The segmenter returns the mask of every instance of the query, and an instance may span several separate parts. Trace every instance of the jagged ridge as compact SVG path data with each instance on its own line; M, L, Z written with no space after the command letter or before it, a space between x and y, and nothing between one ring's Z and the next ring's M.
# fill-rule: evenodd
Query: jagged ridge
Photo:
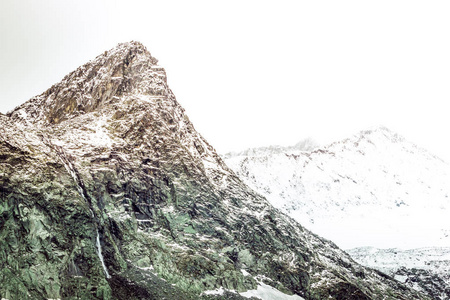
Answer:
M83 113L91 112L103 106L118 100L117 98L131 91L152 95L163 95L166 89L165 72L163 68L157 66L157 61L140 42L131 42L121 44L97 57L64 77L62 81L54 85L45 92L15 109L9 114L14 121L31 121L32 123L55 124Z

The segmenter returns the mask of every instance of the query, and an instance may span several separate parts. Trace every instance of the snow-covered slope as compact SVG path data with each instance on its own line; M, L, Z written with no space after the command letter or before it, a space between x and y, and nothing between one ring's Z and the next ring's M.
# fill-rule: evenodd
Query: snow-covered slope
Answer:
M272 204L288 213L306 227L335 242L345 249L364 246L372 246L380 248L401 248L406 249L435 246L450 246L449 232L450 224L449 212L450 204L450 166L442 160L385 128L381 128L361 132L348 139L311 151L293 151L291 147L286 151L248 151L237 155L229 154L225 155L226 163L250 186L267 197Z
M347 252L358 262L386 273L409 286L427 294L434 299L450 299L450 283L449 279L450 265L449 247L450 169L447 163L384 127L362 132L348 139L311 151L303 149L272 147L253 149L225 155L226 163L250 186L267 197L273 205L283 210L310 229L348 249L358 247ZM391 249L378 249L374 247Z

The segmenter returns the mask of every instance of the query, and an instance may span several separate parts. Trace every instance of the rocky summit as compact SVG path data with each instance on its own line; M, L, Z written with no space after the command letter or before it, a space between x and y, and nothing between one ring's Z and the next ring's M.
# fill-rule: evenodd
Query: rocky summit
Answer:
M248 299L422 299L428 299L385 274L359 265L334 244L312 233L272 206L261 196L245 185L224 163L214 150L196 131L168 86L165 72L141 43L122 43L75 70L42 94L33 98L6 115L0 115L0 298L8 299Z

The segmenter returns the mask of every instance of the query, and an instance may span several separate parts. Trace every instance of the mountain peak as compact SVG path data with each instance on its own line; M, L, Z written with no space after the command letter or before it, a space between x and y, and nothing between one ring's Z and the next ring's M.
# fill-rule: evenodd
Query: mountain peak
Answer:
M309 137L302 140L295 144L292 148L297 149L303 151L312 151L315 149L320 147L319 143L311 137Z
M125 42L117 44L113 49L119 49L119 48L132 50L133 49L140 49L144 51L148 51L147 49L141 42L131 40L133 41L127 42Z
M151 62L151 63L156 65L158 61L156 58L152 57L150 53L146 47L141 43L137 41L131 41L129 42L119 43L113 48L109 50L104 52L103 55L100 55L95 58L94 61L101 64L105 61L99 58L103 56L110 57L115 57L119 58L118 62L120 65L120 60L126 60L127 56L131 56L141 54L145 55Z
M56 124L71 118L94 110L116 101L123 96L138 92L142 94L163 96L168 94L168 88L166 82L165 70L157 65L158 60L152 56L145 46L138 42L132 41L119 44L115 47L107 51L65 76L62 81L54 85L42 94L31 99L8 114L16 121L27 124L31 123Z
M332 149L336 147L346 147L350 146L350 148L356 147L360 147L366 144L377 145L379 146L388 143L395 143L406 142L405 138L401 135L391 130L384 126L376 126L359 132L349 137L342 140L336 141L324 147L324 148L328 149Z
M362 131L358 134L358 138L365 138L373 142L374 143L377 141L387 140L394 143L405 141L404 137L397 133L384 126L379 126L363 131Z

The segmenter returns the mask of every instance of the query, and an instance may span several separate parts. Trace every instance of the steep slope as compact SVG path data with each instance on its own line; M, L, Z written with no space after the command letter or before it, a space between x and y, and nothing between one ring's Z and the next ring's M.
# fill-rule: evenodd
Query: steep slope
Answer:
M389 277L374 270L363 268L332 243L317 236L274 208L262 197L251 190L227 167L209 144L197 133L167 85L165 72L144 46L136 42L119 45L76 70L42 94L25 103L6 116L0 116L0 180L1 184L0 235L0 297L7 299L201 299L240 299L263 290L280 295L309 299L422 299L426 298Z
M282 151L280 147L277 152L269 151L247 151L237 155L229 154L225 155L226 163L250 186L267 197L273 205L283 210L310 229L346 248L369 246L381 248L406 248L446 246L450 245L449 235L450 181L450 170L448 164L385 128L377 128L373 130L364 131L350 138L313 151L293 151L291 147ZM426 293L435 299L448 299L449 284L445 269L428 267L436 264L428 259L426 264L416 264L424 260L423 249L411 250L403 252L399 249L367 251L374 248L359 248L349 251L352 257L363 265L375 268L399 279L411 286ZM386 253L395 253L388 261L396 261L401 256L396 253L408 253L395 266L385 267ZM449 265L450 259L446 257L439 261L439 264ZM433 248L438 251L449 248Z

